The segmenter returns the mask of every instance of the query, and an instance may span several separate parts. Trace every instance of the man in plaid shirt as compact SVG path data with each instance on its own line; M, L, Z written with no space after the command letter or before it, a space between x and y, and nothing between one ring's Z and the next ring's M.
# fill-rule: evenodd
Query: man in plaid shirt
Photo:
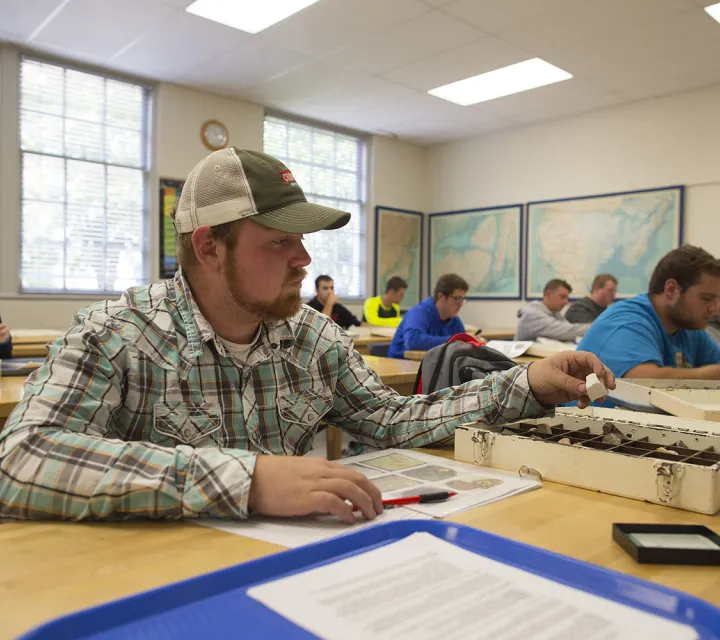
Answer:
M329 461L304 457L321 422L337 425L359 442L378 447L418 447L452 440L456 425L480 420L490 424L546 415L551 406L573 400L588 405L584 379L593 370L613 389L613 377L593 354L570 352L425 396L402 397L386 386L353 349L352 341L332 320L301 304L300 288L311 260L304 247L302 234L344 226L351 215L308 202L290 171L276 159L260 153L232 148L213 153L191 170L175 216L180 270L173 280L127 290L120 300L100 302L80 311L65 336L55 341L44 364L27 381L23 398L0 435L0 519L57 519L188 518L204 516L244 519L251 512L280 516L331 513L353 523L352 503L370 520L382 511L380 492L362 475Z

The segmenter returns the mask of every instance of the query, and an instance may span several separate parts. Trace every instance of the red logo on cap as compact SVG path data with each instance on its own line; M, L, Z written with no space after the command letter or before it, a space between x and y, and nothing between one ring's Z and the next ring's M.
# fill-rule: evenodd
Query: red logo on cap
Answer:
M280 174L282 179L286 184L290 184L294 182L295 182L295 178L290 170L286 170Z

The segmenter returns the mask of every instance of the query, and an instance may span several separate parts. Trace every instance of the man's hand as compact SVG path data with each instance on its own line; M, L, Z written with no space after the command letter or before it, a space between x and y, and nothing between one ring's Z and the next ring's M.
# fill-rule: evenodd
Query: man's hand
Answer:
M8 326L4 324L0 323L0 343L7 342L10 338L11 334Z
M593 353L579 351L566 351L533 363L528 368L528 380L531 390L539 402L544 405L557 405L572 401L578 400L578 407L582 409L588 406L591 402L586 393L585 379L588 374L595 373L609 391L616 388L614 375Z
M367 520L371 520L383 512L381 493L365 476L341 465L332 463L324 459L287 456L258 455L249 496L249 509L255 513L274 516L301 516L315 513L336 515L348 524L354 524L356 519L347 500L358 507Z

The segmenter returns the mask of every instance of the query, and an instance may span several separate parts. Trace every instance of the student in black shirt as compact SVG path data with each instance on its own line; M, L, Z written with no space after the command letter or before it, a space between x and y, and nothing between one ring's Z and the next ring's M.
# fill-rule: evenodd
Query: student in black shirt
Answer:
M314 309L328 316L337 324L345 330L352 326L359 326L360 322L348 309L339 303L334 291L334 281L329 275L320 275L315 279L316 292L316 296L311 300L307 304Z
M613 303L616 295L618 282L616 278L609 274L600 274L594 280L591 289L590 295L573 303L566 312L565 318L568 322L575 323L592 323L609 306Z
M6 325L2 323L2 319L0 317L0 360L5 359L10 359L12 356L12 346L10 330Z

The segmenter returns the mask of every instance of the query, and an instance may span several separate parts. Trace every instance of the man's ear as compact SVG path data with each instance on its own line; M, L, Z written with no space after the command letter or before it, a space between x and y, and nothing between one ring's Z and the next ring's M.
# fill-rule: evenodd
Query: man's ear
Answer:
M668 279L665 283L664 290L664 294L667 300L674 303L682 294L682 290L678 282L674 279Z
M195 229L192 234L191 238L195 254L198 261L203 267L212 272L219 273L222 271L224 265L225 251L225 246L217 241L214 236L210 226L204 225Z

